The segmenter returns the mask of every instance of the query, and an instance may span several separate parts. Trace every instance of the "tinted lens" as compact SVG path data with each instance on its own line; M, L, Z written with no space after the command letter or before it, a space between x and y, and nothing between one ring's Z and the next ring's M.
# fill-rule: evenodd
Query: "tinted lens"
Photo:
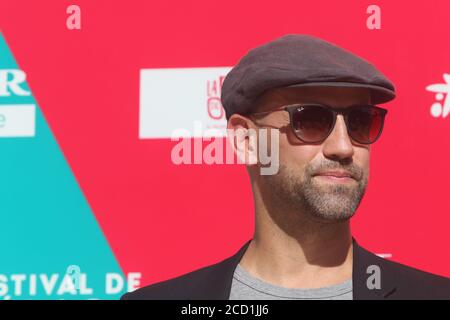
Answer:
M383 109L369 106L354 107L347 115L347 125L350 136L356 141L360 143L366 144L373 143L379 136L383 127L385 112Z
M298 137L305 142L318 142L326 138L332 128L334 120L333 112L321 106L304 106L296 108L292 114L292 123L295 132Z

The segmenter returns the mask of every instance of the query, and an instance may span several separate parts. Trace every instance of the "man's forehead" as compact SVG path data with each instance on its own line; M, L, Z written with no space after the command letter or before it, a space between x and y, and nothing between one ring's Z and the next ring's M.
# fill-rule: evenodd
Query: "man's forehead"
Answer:
M343 87L321 86L307 86L303 87L288 88L290 87L278 88L269 90L262 95L258 103L261 108L268 109L278 106L295 103L321 103L336 107L344 107L357 104L366 104L370 103L370 92L368 88L354 87Z

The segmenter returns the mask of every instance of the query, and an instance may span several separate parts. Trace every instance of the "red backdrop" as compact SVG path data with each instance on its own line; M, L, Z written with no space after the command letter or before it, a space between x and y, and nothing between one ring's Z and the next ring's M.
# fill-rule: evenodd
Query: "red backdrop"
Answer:
M139 139L139 70L145 68L170 68L232 66L251 48L288 33L312 34L337 44L371 61L395 83L399 98L386 105L389 113L383 136L372 148L371 175L366 195L352 224L354 234L362 245L377 253L391 253L393 260L435 273L450 276L449 228L450 220L450 117L432 117L429 107L436 102L435 95L425 90L428 85L443 82L443 73L450 73L449 1L433 1L196 1L108 1L100 0L48 1L0 0L0 27L20 67L27 72L28 83L84 193L123 271L142 271L143 285L175 276L218 261L232 254L253 234L252 193L245 168L240 165L194 165L176 166L171 162L170 153L175 143L167 139ZM82 30L71 31L66 28L66 8L71 4L80 5L82 15ZM381 9L381 30L368 30L366 7L376 3Z

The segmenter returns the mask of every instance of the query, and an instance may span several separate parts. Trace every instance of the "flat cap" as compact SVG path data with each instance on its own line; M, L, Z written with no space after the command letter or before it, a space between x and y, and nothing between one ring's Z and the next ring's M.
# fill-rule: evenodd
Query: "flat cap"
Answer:
M259 96L269 89L281 87L316 86L337 86L364 87L370 89L371 103L378 104L387 102L395 98L395 87L374 65L358 56L336 45L313 36L309 35L289 34L252 49L235 65L225 78L222 86L221 95L222 104L225 110L227 119L234 113L243 114L251 112L255 107L254 103Z

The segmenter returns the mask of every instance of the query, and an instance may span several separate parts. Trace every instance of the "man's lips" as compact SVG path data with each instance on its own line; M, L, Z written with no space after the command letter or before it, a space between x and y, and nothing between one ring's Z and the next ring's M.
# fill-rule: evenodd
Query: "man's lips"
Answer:
M328 176L341 177L352 177L352 176L349 172L345 171L323 171L325 172L320 172L314 175Z
M346 171L322 171L324 172L320 172L313 175L316 176L331 180L338 181L347 181L356 180L352 174Z

